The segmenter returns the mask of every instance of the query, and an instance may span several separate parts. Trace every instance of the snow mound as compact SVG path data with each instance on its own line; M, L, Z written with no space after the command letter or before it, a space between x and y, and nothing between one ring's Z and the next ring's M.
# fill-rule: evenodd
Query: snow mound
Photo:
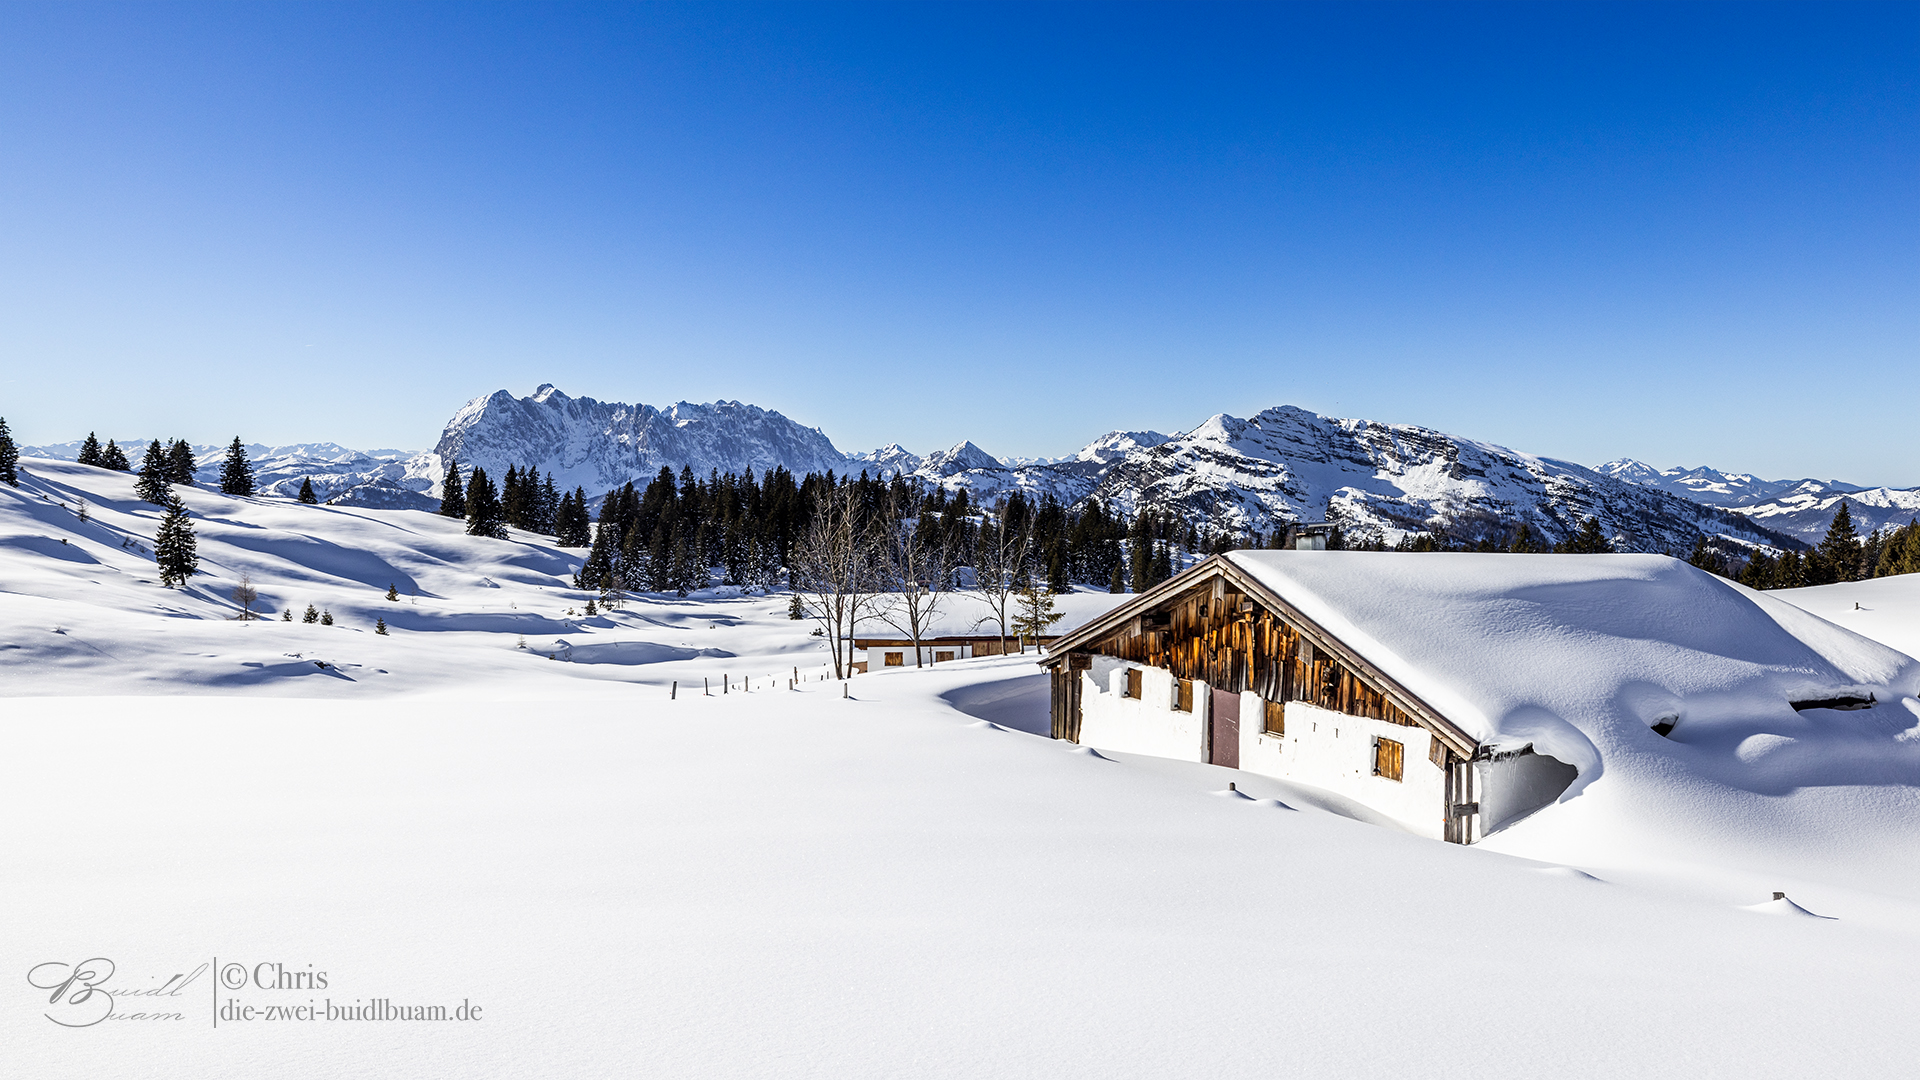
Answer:
M1834 917L1822 915L1812 912L1797 904L1782 893L1776 893L1774 899L1754 905L1744 905L1742 909L1762 914L1775 916L1809 918L1832 921L1837 921Z

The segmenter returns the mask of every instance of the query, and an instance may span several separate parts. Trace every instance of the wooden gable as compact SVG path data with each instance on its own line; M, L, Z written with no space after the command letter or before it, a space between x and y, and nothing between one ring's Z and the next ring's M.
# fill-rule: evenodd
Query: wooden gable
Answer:
M1070 657L1099 654L1169 671L1177 678L1203 681L1216 690L1255 692L1270 702L1301 701L1334 711L1427 729L1459 759L1472 758L1478 743L1432 708L1224 557L1215 556L1052 643L1042 662L1054 670L1058 685L1073 668ZM1061 710L1079 711L1076 687L1055 685L1056 737L1077 738L1077 726Z

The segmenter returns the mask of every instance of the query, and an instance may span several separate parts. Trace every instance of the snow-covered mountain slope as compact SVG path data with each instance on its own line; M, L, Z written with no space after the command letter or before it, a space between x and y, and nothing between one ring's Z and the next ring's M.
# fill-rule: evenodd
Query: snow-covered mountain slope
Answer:
M1640 551L1688 550L1703 532L1764 543L1774 539L1742 518L1655 490L1617 481L1573 463L1544 458L1419 427L1328 417L1285 405L1244 420L1220 414L1191 431L1159 445L1132 450L1104 471L1089 492L1130 515L1143 506L1230 528L1270 531L1280 522L1327 519L1340 521L1350 533L1394 542L1409 531L1442 527L1468 531L1482 517L1525 522L1553 541L1571 534L1585 517L1594 516L1622 548Z
M1898 489L1884 487L1843 491L1815 491L1803 485L1782 496L1741 508L1740 512L1771 529L1814 543L1825 535L1843 499L1847 502L1856 531L1860 534L1902 526L1920 516L1920 488Z
M1812 544L1823 538L1843 499L1848 502L1857 532L1863 533L1903 525L1920 514L1920 487L1903 489L1887 487L1868 488L1833 480L1764 480L1750 474L1722 472L1708 467L1660 470L1631 459L1621 459L1601 465L1596 471L1630 483L1666 490L1705 505L1738 511L1762 526Z
M1131 452L1160 445L1178 437L1151 431L1125 431L1115 430L1096 439L1081 450L1070 460L1108 464L1120 459Z
M570 397L551 385L542 385L533 396L517 399L505 390L471 401L453 416L432 452L409 461L408 475L427 482L436 496L449 459L499 475L510 465L536 468L563 488L584 487L591 496L601 494L630 481L644 482L664 466L677 471L686 466L702 477L711 471L763 473L781 465L795 473L847 471L849 461L818 428L807 428L775 412L729 400L700 405L682 402L664 409Z
M1612 765L1579 795L1469 850L1407 836L1330 793L1197 763L1097 754L1044 739L1048 678L1019 656L820 681L821 646L775 597L645 597L591 619L564 578L581 554L528 538L478 540L434 514L292 504L185 489L207 570L184 591L159 588L146 553L156 516L119 474L29 458L21 488L0 486L0 872L9 897L0 950L24 960L1 1024L10 1076L119 1076L142 1054L195 1077L435 1075L646 1076L883 1077L1240 1075L1286 1069L1333 1079L1431 1075L1461 1032L1473 1033L1475 1075L1898 1076L1910 1067L1909 1019L1920 1006L1920 781L1904 758L1865 769L1846 757L1813 782L1765 791L1770 758L1821 750L1822 723L1746 736L1736 744L1666 740L1598 749ZM108 956L128 988L151 988L213 959L328 972L325 992L216 988L212 969L177 1000L124 996L127 1013L162 1002L183 1018L61 1029L22 977L28 964ZM479 1023L212 1021L223 997L256 1006L367 1002L484 1006ZM325 607L336 624L234 621L230 590L245 573L271 608ZM1915 728L1904 701L1840 719L1884 724L1889 739ZM604 972L641 971L602 1006L581 984Z
M362 484L377 484L390 490L386 493L376 491L355 496L356 501L377 506L380 498L401 499L390 494L393 487L416 491L425 490L422 482L409 480L407 461L417 456L416 452L393 449L355 450L327 441L274 446L243 444L255 474L257 491L264 495L296 498L303 480L310 480L317 496L323 502L338 498ZM199 485L218 487L228 445L193 445L196 463L195 481ZM76 460L83 440L22 448L23 455L69 461ZM137 469L149 439L116 440Z
M849 468L865 469L875 476L884 477L912 473L920 467L924 459L906 450L897 443L870 452L858 453L849 456Z

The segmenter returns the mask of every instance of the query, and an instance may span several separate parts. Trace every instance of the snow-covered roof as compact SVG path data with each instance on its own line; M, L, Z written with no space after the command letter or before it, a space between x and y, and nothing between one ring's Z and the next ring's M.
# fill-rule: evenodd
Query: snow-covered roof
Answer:
M1665 742L1648 730L1660 719L1678 718L1672 740L1700 746L1723 743L1743 761L1788 742L1846 726L1891 745L1896 731L1915 729L1920 662L1781 601L1663 556L1236 551L1226 559L1486 746L1515 748L1527 743L1579 768L1585 783L1615 751L1646 750ZM1859 713L1795 711L1789 703L1845 695L1875 696L1882 705Z

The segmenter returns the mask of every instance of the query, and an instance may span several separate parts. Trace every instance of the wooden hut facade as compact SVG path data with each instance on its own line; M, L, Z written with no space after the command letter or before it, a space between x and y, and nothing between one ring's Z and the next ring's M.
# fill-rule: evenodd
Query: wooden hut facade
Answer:
M1053 737L1126 751L1186 758L1312 784L1355 798L1419 832L1462 844L1476 839L1475 762L1481 749L1473 738L1225 556L1215 556L1052 642L1041 661L1050 673Z

